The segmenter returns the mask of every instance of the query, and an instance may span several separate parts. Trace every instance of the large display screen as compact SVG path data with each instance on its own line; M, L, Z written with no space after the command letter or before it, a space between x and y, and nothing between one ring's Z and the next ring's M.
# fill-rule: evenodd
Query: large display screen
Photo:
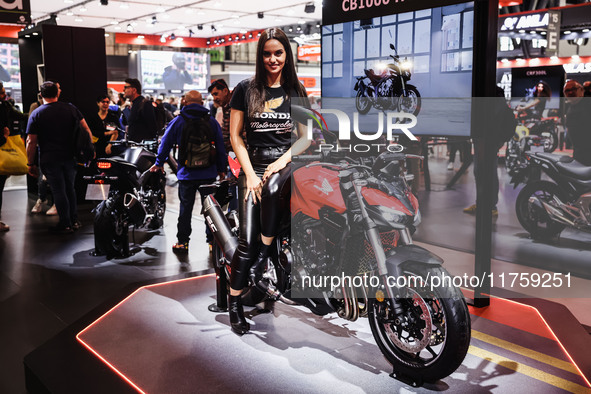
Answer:
M140 51L140 73L143 88L150 89L155 89L160 91L199 90L206 90L208 86L209 76L208 54L182 52L154 51Z
M412 90L411 95L420 97L421 110L417 114L417 123L413 130L414 134L470 136L470 100L472 93L473 50L474 36L474 2L463 3L322 26L322 85L323 105L331 103L324 98L354 98L360 94L359 81L372 86L372 94L377 97L378 105L373 105L368 115L394 109L380 106L381 97L403 96L403 90Z

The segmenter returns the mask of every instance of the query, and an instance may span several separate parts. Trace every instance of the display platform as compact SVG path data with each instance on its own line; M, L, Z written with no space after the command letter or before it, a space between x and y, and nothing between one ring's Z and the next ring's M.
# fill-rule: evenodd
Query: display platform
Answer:
M490 308L476 310L471 307L472 327L472 342L467 356L460 368L450 376L437 382L414 388L390 377L391 367L382 355L374 341L367 321L348 322L333 315L318 317L303 308L274 303L272 312L247 308L247 317L251 323L251 333L239 337L230 332L228 315L209 312L206 307L214 301L215 283L213 274L141 287L109 310L91 319L86 327L74 327L60 339L67 341L68 346L52 341L26 357L27 387L30 392L75 393L109 392L182 393L211 392L382 392L418 392L447 391L461 393L514 391L551 393L566 392L578 393L591 392L589 385L535 309L493 297Z

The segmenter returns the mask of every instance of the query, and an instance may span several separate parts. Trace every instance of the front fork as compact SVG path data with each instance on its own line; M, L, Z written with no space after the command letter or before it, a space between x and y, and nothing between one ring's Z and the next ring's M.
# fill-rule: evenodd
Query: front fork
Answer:
M387 281L388 271L386 263L386 258L383 245L381 241L381 237L376 224L369 216L365 207L361 193L361 188L367 185L367 180L355 179L352 183L358 201L362 219L369 242L375 254L379 274L386 290L386 296L391 302L393 309L393 313L394 317L399 316L403 313L403 308L397 300L397 296L388 285ZM413 244L409 229L400 230L400 238L401 242L407 245Z

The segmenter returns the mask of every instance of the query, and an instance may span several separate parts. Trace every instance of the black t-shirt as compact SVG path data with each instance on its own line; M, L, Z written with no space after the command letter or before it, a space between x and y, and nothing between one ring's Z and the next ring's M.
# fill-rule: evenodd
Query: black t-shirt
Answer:
M73 158L74 146L73 135L76 124L80 122L83 117L79 110L72 104L57 101L52 103L45 104L37 108L29 117L27 128L27 134L37 135L40 152L40 165L51 162L61 162L69 160Z
M291 117L291 102L289 97L283 87L272 88L266 86L266 100L263 112L255 114L251 119L248 115L249 111L247 97L247 91L250 80L248 79L239 83L234 90L230 104L230 107L244 112L245 126L248 147L290 146L292 139L292 132L294 129L294 123Z
M98 138L98 140L95 144L96 153L97 157L105 156L105 150L107 143L110 139L110 136L105 135L106 127L108 125L119 126L119 118L118 114L114 111L108 109L107 115L104 120L96 113L91 116L87 119L88 126L92 132L93 136Z
M127 135L129 140L139 142L143 140L155 140L157 136L157 129L155 111L152 102L146 99L142 96L138 96L132 103L132 107L127 120L128 130Z

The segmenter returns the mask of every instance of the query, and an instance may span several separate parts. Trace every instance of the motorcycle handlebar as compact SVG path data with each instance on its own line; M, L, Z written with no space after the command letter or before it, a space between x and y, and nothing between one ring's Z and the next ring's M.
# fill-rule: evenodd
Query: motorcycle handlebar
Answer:
M323 159L322 155L318 154L320 155L300 155L294 156L292 157L292 161L297 162L305 162L303 161L309 162L314 161L318 161Z

